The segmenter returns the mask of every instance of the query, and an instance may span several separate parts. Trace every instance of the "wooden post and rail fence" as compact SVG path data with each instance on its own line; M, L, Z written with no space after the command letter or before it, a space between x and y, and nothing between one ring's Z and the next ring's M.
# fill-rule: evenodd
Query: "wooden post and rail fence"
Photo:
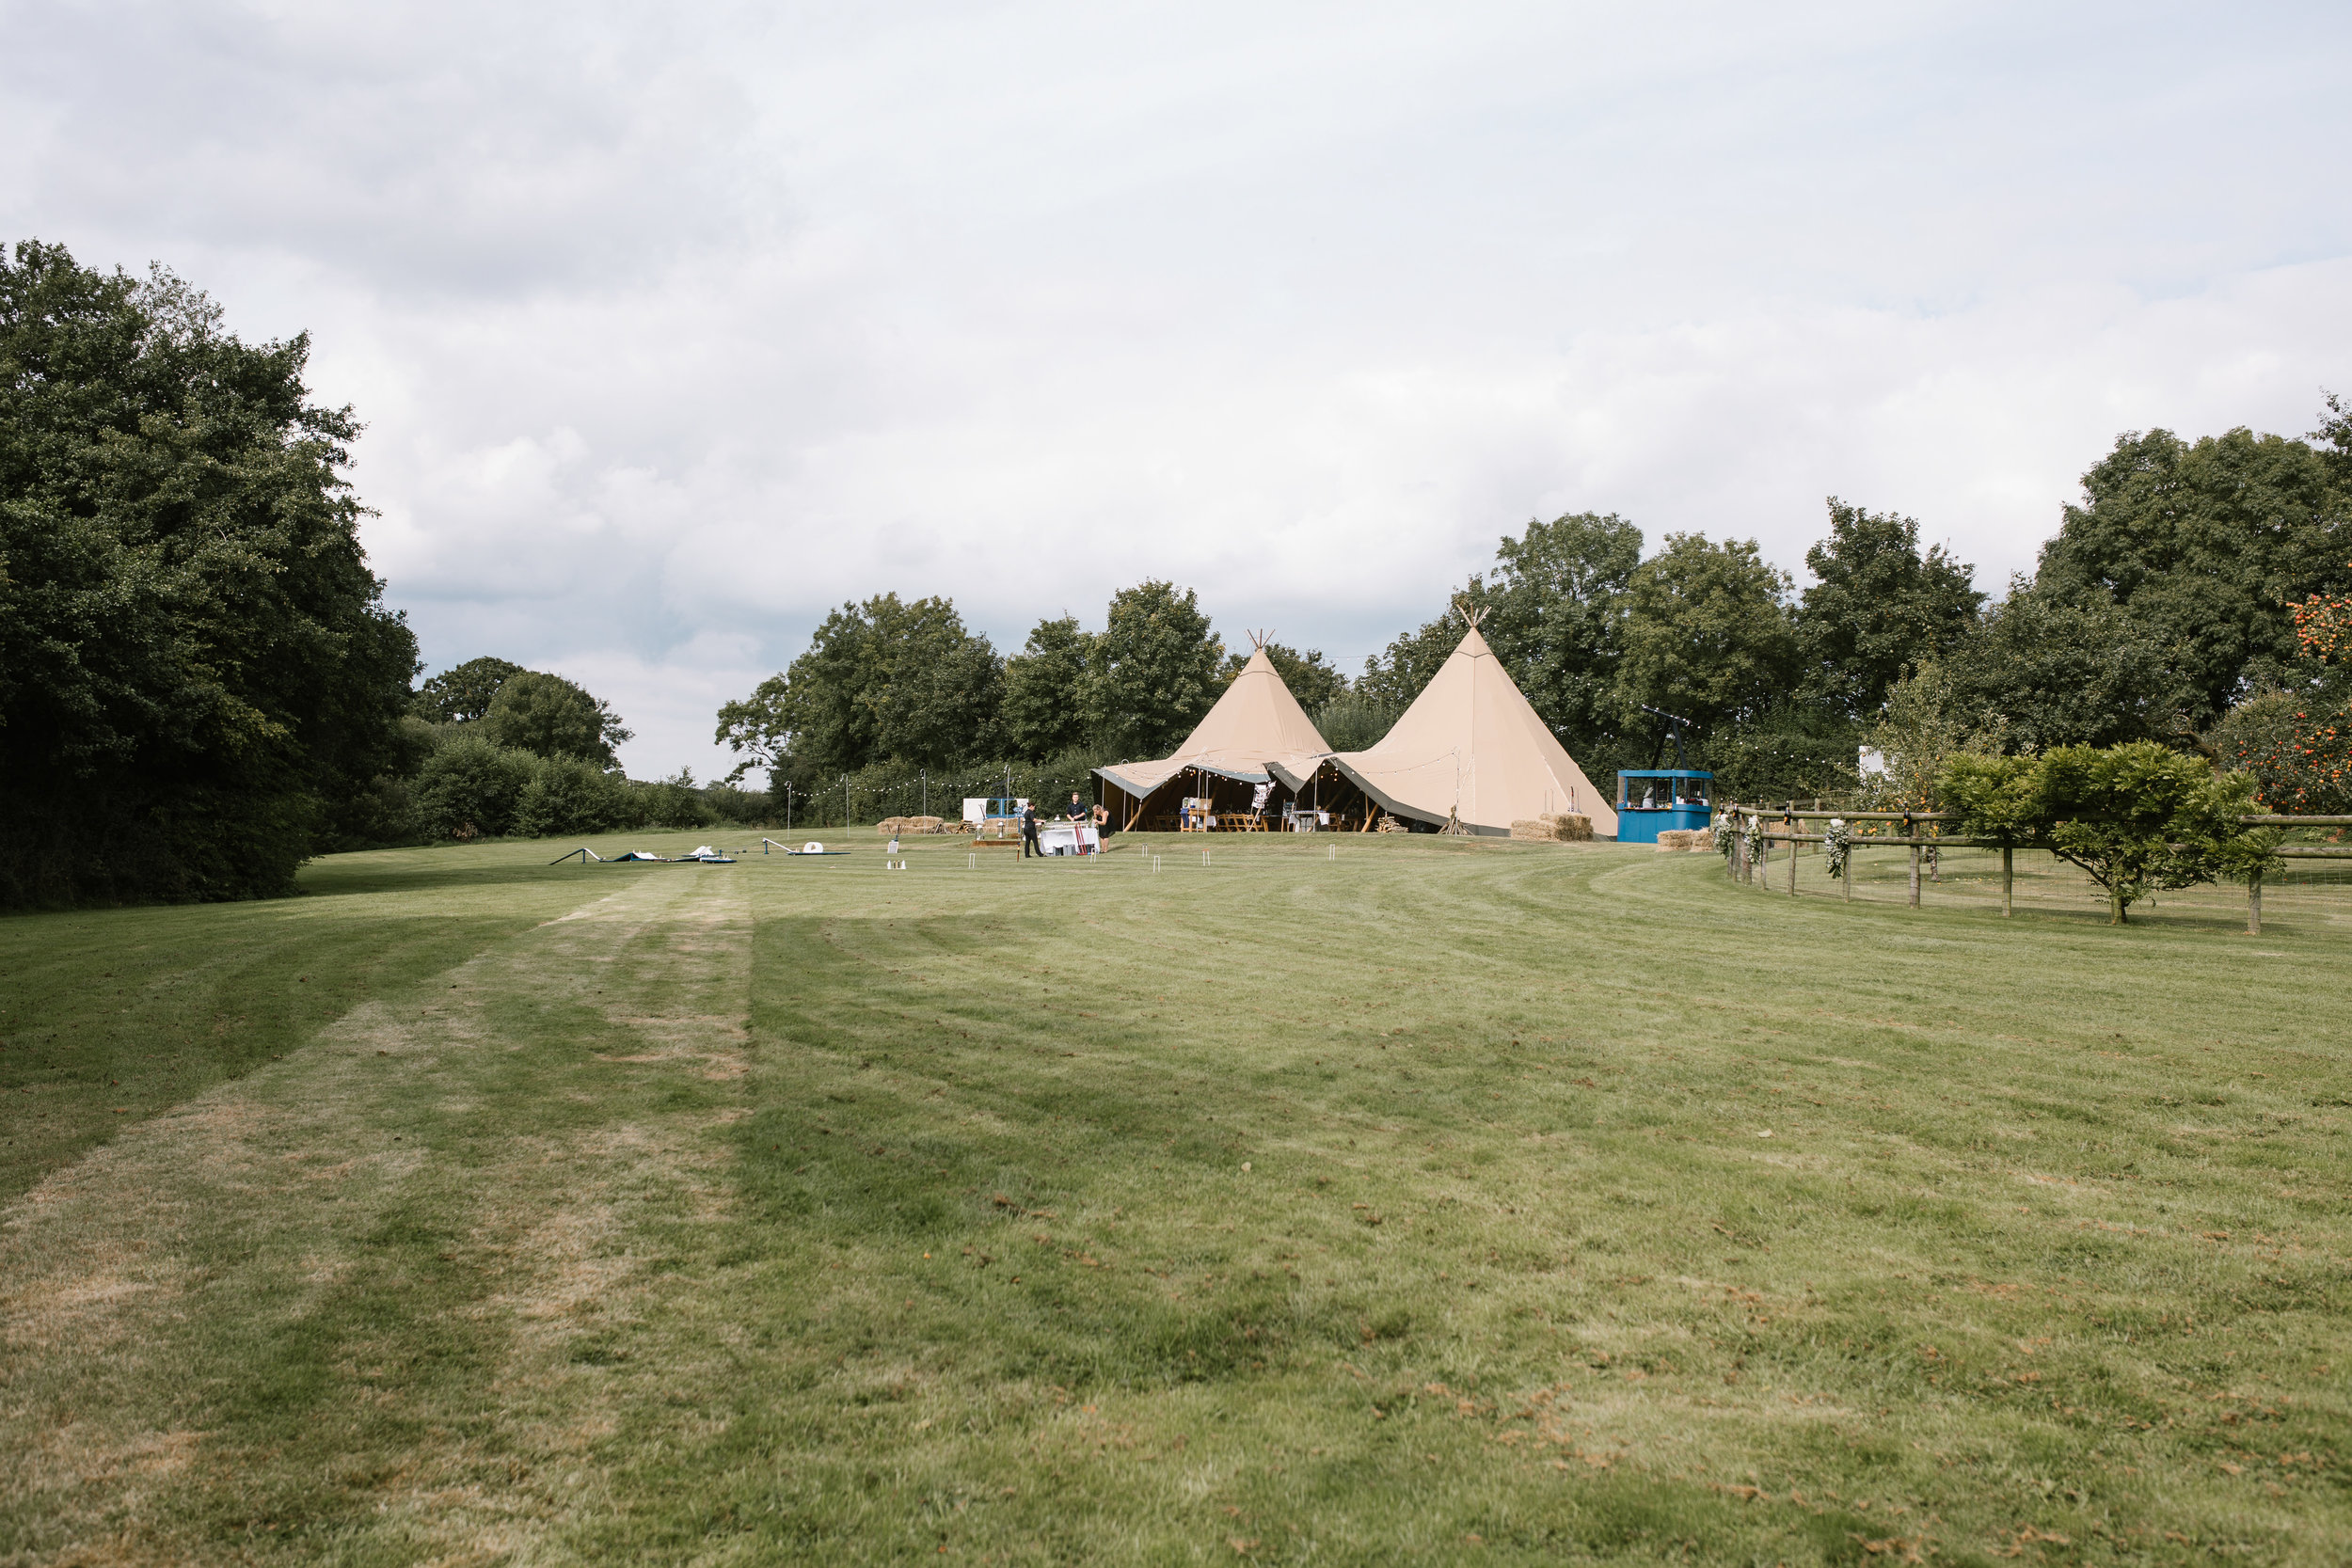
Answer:
M1829 834L1802 831L1805 822L1899 823L1899 834L1855 835L1848 839L1849 851L1863 847L1909 847L1908 907L1920 907L1922 851L1948 847L1985 847L2001 849L2002 916L2012 913L2013 853L2018 845L1997 839L1943 836L1934 832L1919 833L1918 827L1946 821L1957 814L1935 811L1837 811L1798 808L1793 801L1783 807L1731 805L1724 809L1738 831L1728 869L1734 881L1768 885L1772 845L1787 845L1787 892L1796 896L1796 861L1800 845L1827 843ZM2352 828L2352 816L2248 815L2239 820L2248 827L2314 828ZM2352 845L2280 845L2273 852L2282 859L2352 860ZM2249 879L2248 934L2260 934L2263 879L2259 871ZM1761 856L1751 863L1747 828L1760 828ZM1851 863L1842 879L1846 901L1851 901Z

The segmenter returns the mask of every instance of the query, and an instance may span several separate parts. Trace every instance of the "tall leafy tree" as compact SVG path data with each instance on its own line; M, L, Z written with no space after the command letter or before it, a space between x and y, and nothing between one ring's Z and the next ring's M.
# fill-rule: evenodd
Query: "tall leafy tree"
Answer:
M1638 527L1614 515L1582 513L1530 522L1522 534L1501 539L1491 572L1472 575L1454 600L1473 612L1484 611L1481 633L1537 711L1575 749L1588 748L1616 728L1618 716L1613 688L1622 653L1627 588L1640 560L1643 538ZM1399 710L1415 699L1463 639L1464 624L1451 606L1438 617L1393 641L1382 654L1367 660L1357 689L1374 705Z
M2249 689L2279 683L2297 653L2290 602L2352 588L2352 504L2330 456L2304 441L2237 429L2189 443L2164 430L2125 434L2110 453L2083 476L2084 501L2067 508L2058 534L2043 547L2035 580L2038 594L2077 609L2112 605L2156 643L2183 679L2184 720L2201 728Z
M754 769L775 773L790 755L794 739L791 695L785 675L780 673L762 680L747 698L727 702L718 711L714 743L724 745L740 759L722 782L733 786Z
M1363 671L1355 682L1355 691L1368 704L1401 714L1420 694L1461 641L1466 627L1451 606L1429 622L1392 640L1381 654L1366 657ZM1492 598L1480 576L1474 575L1454 599L1473 611L1489 604Z
M1538 713L1575 748L1589 748L1616 729L1619 716L1613 694L1618 665L1623 657L1628 589L1639 565L1643 537L1638 528L1617 515L1582 513L1530 523L1522 536L1503 538L1498 549L1498 566L1485 586L1490 597L1481 630Z
M1164 755L1200 721L1222 689L1218 674L1224 652L1192 590L1178 591L1170 581L1151 579L1116 593L1108 607L1105 628L1093 644L1089 687L1089 715L1098 745L1126 758Z
M2010 596L1986 616L1980 628L1957 647L1946 669L1970 727L2000 729L2009 745L2031 751L2074 745L2106 746L2177 734L2177 716L2194 699L2155 632L2120 608L2092 596L2081 601L2054 594L2020 577L2011 580Z
M1875 714L1902 673L1948 655L1974 626L1986 596L1973 588L1973 568L1935 546L1920 553L1916 520L1892 514L1872 514L1830 497L1828 536L1807 549L1806 563L1818 580L1804 591L1795 618L1808 666L1808 694L1853 720Z
M885 760L931 768L991 752L996 745L1004 668L986 637L969 632L949 600L933 597L906 602L890 592L860 603L846 603L818 625L808 649L780 675L764 682L746 702L729 704L720 711L719 740L771 770L788 756L823 773L852 771Z
M898 608L890 594L876 604L874 650L881 656L882 680L866 697L874 708L878 757L921 768L941 768L963 759L997 755L1002 744L998 727L1003 691L1003 662L985 635L969 632L948 599L924 598Z
M1676 714L1703 729L1760 715L1773 707L1796 683L1800 671L1798 635L1788 607L1792 583L1788 574L1764 561L1753 540L1712 544L1700 534L1668 534L1661 551L1633 571L1625 593L1624 651L1614 692L1629 718L1643 705Z
M418 716L433 723L459 723L478 721L489 711L492 702L506 680L524 672L524 667L500 657L485 657L472 659L427 679L419 687L411 706Z
M618 767L615 746L632 737L610 705L574 683L550 673L523 671L501 682L480 723L492 742L547 758L572 758L608 768Z
M1310 650L1303 654L1279 643L1268 642L1264 649L1270 662L1304 709L1312 714L1347 694L1348 678L1329 663L1320 650ZM1250 656L1237 651L1228 655L1220 673L1221 682L1229 686L1247 665Z
M303 383L308 339L249 345L225 329L221 311L199 292L159 269L146 282L81 267L64 247L25 241L0 259L0 724L8 761L0 773L0 904L104 899L239 897L290 892L294 870L372 779L406 760L400 726L416 666L414 635L386 608L356 532L364 509L341 474L358 426L350 410L312 404Z
M2324 410L2320 427L2310 434L2309 439L2319 445L2340 489L2352 493L2352 410L2337 393L2324 393Z
M1075 615L1041 620L1029 634L1022 651L1005 660L1002 733L1016 756L1032 761L1043 761L1083 746L1088 731L1089 664L1095 639L1082 628Z

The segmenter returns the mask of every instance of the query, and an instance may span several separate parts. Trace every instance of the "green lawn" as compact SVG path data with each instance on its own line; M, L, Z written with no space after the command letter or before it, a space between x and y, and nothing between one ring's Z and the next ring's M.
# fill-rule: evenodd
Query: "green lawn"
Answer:
M337 857L292 902L0 920L0 1562L1511 1561L2340 1563L2348 1558L2347 925L2322 905L2297 906L2246 939L2241 906L2175 900L2113 930L2094 900L1926 908L1731 887L1711 855L1401 838L1215 840L1127 839L1099 863L1031 863L936 840L889 873L869 832L852 856L701 866L543 866L561 846L508 845Z

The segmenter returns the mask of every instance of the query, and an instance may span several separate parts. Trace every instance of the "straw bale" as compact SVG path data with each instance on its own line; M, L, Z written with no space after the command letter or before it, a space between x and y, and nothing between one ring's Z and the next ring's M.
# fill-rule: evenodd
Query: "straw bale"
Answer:
M1547 842L1557 842L1558 834L1553 825L1548 821L1537 819L1516 819L1511 823L1509 836L1515 840L1528 840Z
M1572 813L1543 814L1539 820L1552 825L1556 838L1565 841L1588 841L1594 837L1591 818L1588 815Z

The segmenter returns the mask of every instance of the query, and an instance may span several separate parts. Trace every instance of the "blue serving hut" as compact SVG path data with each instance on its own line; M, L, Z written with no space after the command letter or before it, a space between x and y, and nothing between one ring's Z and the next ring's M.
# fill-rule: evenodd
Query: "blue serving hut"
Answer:
M1616 807L1618 818L1617 842L1655 844L1662 831L1707 828L1712 818L1711 774L1708 770L1673 769L1620 769Z

